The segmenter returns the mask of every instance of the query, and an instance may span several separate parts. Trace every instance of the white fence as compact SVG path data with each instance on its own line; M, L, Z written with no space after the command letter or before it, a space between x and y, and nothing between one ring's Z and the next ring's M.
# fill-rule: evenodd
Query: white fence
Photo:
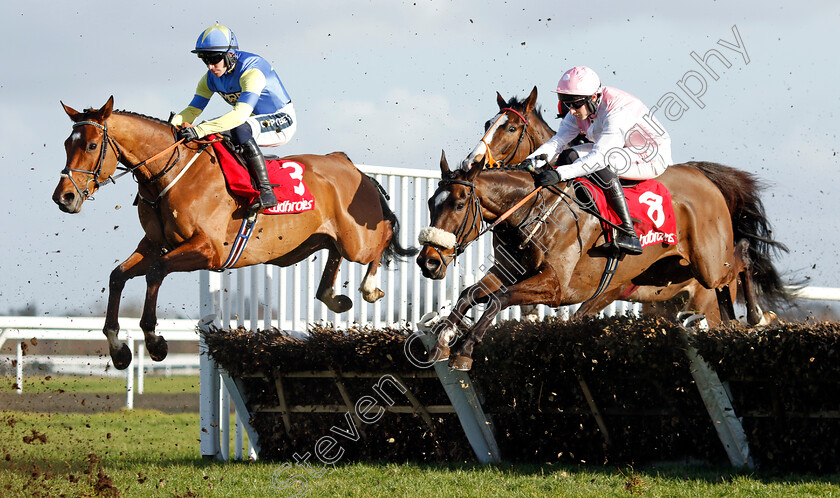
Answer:
M24 386L24 343L31 343L39 341L102 341L103 347L107 347L102 332L104 318L80 317L0 317L0 349L7 340L16 341L16 352L15 363L17 392L22 394ZM132 352L133 360L129 368L124 373L111 368L115 375L126 375L126 408L133 408L135 391L142 395L144 386L145 349L143 345L143 334L139 326L139 318L120 317L121 329L119 338L127 343ZM199 340L195 321L183 319L159 320L157 331L169 341L186 341L195 342ZM163 364L173 368L180 368L185 364L198 366L198 357L187 358L181 355L174 355L164 360ZM82 364L100 364L101 368L96 374L106 375L109 358L107 355L102 357L80 357ZM67 363L67 358L59 355L50 355L48 360L53 363ZM26 361L32 363L44 359L26 356ZM138 382L135 388L135 375Z

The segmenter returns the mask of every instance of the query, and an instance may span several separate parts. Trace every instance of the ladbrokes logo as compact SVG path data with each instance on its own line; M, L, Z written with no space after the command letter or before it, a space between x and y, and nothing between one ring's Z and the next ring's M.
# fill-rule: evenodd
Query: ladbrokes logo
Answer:
M667 233L659 232L654 230L650 230L649 232L640 236L640 242L643 247L651 244L664 242L670 244L676 244L676 235L673 233Z
M276 206L265 211L267 214L282 214L304 212L314 208L314 200L306 200L294 201L284 200Z

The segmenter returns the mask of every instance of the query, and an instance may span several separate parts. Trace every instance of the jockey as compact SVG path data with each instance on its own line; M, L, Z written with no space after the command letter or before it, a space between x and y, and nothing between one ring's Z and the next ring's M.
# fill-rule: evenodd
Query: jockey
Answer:
M297 128L295 111L285 87L271 65L257 54L240 51L234 33L224 26L217 24L200 33L193 51L209 69L199 81L195 94L189 106L171 119L171 124L179 128L176 133L177 138L187 141L201 138L209 134L230 130L232 141L241 148L242 156L258 185L259 196L250 209L256 213L278 204L269 181L264 158L259 146L279 146L289 142ZM193 127L189 126L203 111L214 93L218 93L234 109L221 116Z
M536 174L535 181L536 186L546 186L588 175L602 187L611 206L621 219L623 230L619 230L614 242L618 248L630 254L641 254L642 248L634 229L622 188L618 179L644 180L660 176L672 162L670 137L648 108L637 98L616 88L602 86L598 75L589 67L577 66L564 73L557 86L558 105L561 115L567 110L556 134L525 159L521 166L531 170L551 163L555 168ZM592 142L565 148L581 131Z

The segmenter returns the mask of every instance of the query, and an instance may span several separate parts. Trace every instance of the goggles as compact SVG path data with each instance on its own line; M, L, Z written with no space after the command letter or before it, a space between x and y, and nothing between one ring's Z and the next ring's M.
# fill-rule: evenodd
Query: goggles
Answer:
M200 52L197 54L204 64L209 65L213 65L217 64L224 59L225 54L218 52Z

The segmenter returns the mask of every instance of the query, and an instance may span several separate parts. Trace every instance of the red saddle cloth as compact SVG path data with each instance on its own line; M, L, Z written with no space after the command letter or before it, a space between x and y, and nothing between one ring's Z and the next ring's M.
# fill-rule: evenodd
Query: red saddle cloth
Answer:
M643 247L653 244L662 243L672 245L677 244L676 223L670 193L664 185L655 180L645 180L635 185L624 187L624 191L631 217L634 221L634 227ZM621 225L621 220L609 205L601 188L586 179L577 179L578 183L588 189L595 202L598 210L604 218L617 225Z
M305 165L298 162L286 160L266 160L266 164L270 183L276 185L273 189L278 201L278 205L262 212L265 214L288 214L305 212L314 209L315 205L314 198L303 180ZM255 200L260 193L252 186L250 174L245 166L219 141L213 145L230 190L236 195L246 198L249 204Z

